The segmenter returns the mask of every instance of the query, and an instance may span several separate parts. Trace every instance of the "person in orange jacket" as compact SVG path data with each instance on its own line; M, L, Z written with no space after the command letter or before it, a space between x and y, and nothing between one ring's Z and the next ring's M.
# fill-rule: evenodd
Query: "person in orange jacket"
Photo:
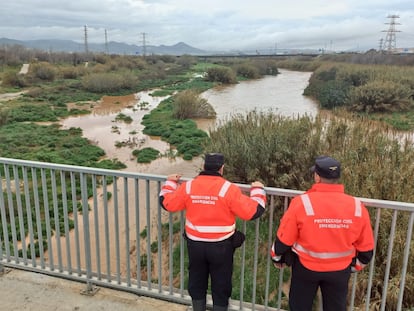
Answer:
M160 203L163 208L169 212L186 211L185 234L189 259L189 279L188 290L192 300L193 311L206 311L206 298L209 276L211 280L211 288L214 311L227 311L229 300L231 295L232 287L233 255L236 248L242 245L244 241L244 234L236 230L236 217L246 220L252 220L261 216L265 210L266 196L263 183L256 181L251 184L250 197L243 194L238 186L223 178L224 156L220 153L207 153L205 157L203 171L195 178L179 185L180 174L169 175L159 194Z
M351 272L359 271L369 263L373 256L374 242L373 232L370 220L370 216L365 206L356 198L344 193L344 186L338 183L341 171L340 163L332 157L326 156L316 157L315 164L311 169L313 173L315 182L311 189L303 194L293 198L287 210L281 220L271 252L271 257L276 268L283 268L286 264L291 265L291 281L289 295L289 305L291 311L311 311L316 292L320 288L322 295L323 311L346 311L348 284Z

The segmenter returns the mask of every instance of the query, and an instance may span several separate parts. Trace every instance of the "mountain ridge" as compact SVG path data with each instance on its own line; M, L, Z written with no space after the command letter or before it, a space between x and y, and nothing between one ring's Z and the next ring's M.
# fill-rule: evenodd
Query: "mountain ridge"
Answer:
M85 52L85 47L84 43L81 43L70 40L54 39L20 40L6 38L0 38L0 45L20 45L29 48L53 52L60 52L83 53ZM91 52L114 54L144 55L144 47L136 45L113 41L111 41L106 44L102 43L88 43L88 51ZM186 54L191 55L205 55L211 53L191 46L183 42L179 42L171 46L165 45L158 45L160 46L149 45L145 46L145 55L153 54L160 55L164 54L173 55L182 55Z

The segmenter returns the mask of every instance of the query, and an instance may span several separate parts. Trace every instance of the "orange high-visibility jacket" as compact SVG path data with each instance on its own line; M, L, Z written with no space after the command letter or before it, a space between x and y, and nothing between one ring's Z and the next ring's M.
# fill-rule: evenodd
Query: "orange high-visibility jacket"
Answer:
M373 250L374 246L373 232L368 211L362 203L354 197L344 193L344 186L340 184L331 184L319 183L313 185L311 189L304 194L292 199L288 209L283 216L277 232L278 240L287 245L292 245L292 250L297 253L302 264L307 268L314 271L335 271L342 270L349 266L358 251L363 252Z
M264 209L266 201L265 191L261 188L251 188L250 197L243 195L239 187L220 176L204 175L199 175L195 179L185 182L179 186L173 181L166 181L161 190L160 195L164 197L163 205L166 210L172 212L186 210L186 221L185 228L187 237L192 240L209 242L220 241L231 237L234 233L236 228L235 221L236 216L244 220L249 220L255 215L259 203Z

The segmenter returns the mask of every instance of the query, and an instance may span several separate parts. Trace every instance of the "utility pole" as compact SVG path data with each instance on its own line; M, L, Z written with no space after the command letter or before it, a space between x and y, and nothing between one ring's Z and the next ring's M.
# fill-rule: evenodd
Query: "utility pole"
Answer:
M108 48L108 42L107 35L107 31L105 28L105 52L107 55L109 51Z
M388 24L390 25L388 30L384 30L381 32L387 32L384 44L383 45L384 50L386 50L389 54L395 51L396 47L396 32L401 32L398 30L396 30L395 26L400 24L396 22L396 19L399 18L399 15L388 15L387 18L389 18L390 22L384 24Z
M144 33L146 32L142 33L142 43L143 55L145 58L146 54L146 33Z
M87 32L87 25L85 25L84 28L84 44L85 52L87 55L89 51L88 48L88 40L87 35L88 37Z

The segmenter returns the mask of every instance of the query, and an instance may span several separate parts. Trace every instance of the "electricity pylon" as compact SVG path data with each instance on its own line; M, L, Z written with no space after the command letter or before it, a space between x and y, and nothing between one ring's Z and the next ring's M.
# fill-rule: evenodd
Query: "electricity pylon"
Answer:
M400 32L398 29L397 31L395 25L400 25L400 24L396 22L396 19L400 17L397 15L388 15L387 18L390 18L390 22L384 24L388 24L390 25L388 30L383 30L383 32L387 32L385 39L385 41L383 44L383 50L387 50L387 53L391 53L395 51L396 47L396 32Z

